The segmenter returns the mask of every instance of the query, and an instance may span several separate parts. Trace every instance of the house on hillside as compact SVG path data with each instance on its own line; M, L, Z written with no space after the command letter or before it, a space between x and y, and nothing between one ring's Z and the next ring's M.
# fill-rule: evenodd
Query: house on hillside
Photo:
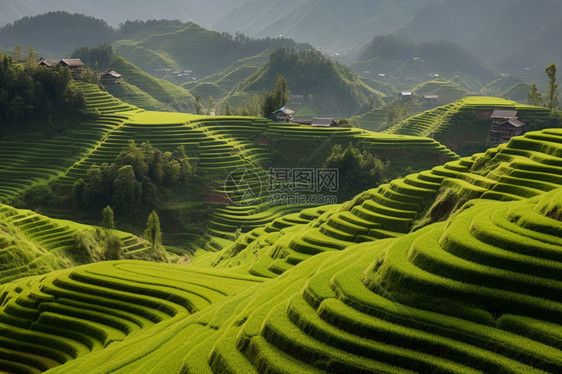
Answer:
M407 100L412 99L414 95L413 92L409 91L401 91L398 95L399 99L402 100Z
M439 100L439 96L437 95L424 95L423 97L422 95L421 102L424 104L437 103Z
M58 62L57 60L44 59L42 57L37 64L37 65L41 66L45 66L50 68L55 66L59 63Z
M272 113L276 122L292 122L293 120L293 115L295 112L285 106L283 106L283 107L279 109Z
M77 79L82 72L84 68L85 64L79 59L61 59L58 64L64 67L68 67L70 69L73 79Z
M339 127L339 124L332 118L326 118L314 117L311 126L314 127Z
M494 110L491 115L490 136L491 141L498 144L502 143L506 143L513 137L523 135L526 131L526 124L517 118L517 111L513 110Z
M114 71L110 71L100 76L100 81L103 85L114 84L118 84L122 82L122 75Z

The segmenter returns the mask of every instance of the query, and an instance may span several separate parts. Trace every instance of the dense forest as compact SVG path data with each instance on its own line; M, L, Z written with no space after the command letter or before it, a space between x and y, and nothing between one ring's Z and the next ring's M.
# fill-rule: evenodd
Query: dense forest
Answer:
M59 66L52 68L36 65L32 55L28 56L28 61L24 63L15 62L9 55L0 55L0 137L10 133L17 133L25 131L44 131L48 133L56 132L73 126L86 116L86 106L84 98L80 90L72 87L72 77L69 69Z

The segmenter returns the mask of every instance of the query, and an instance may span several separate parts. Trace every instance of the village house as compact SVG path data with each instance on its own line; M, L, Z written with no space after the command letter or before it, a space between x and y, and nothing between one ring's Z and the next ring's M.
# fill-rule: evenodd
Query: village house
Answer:
M526 130L526 124L517 118L517 111L513 110L494 110L490 117L491 121L490 130L490 140L494 143L500 144L501 143L506 143L513 137L523 135Z
M100 82L104 85L113 84L117 84L121 83L122 79L122 75L114 71L110 71L100 76Z
M49 67L53 67L57 65L59 61L56 60L44 59L41 58L37 65Z
M73 79L77 79L82 72L84 68L85 64L79 59L62 59L58 64L64 67L68 67L70 69Z
M332 118L326 118L314 117L311 126L314 127L339 127L339 124Z
M272 113L276 122L292 122L293 120L293 115L295 112L285 106L283 106L283 107L279 109Z
M422 95L421 101L423 104L427 104L436 103L439 101L439 96L437 95L424 95L423 97Z

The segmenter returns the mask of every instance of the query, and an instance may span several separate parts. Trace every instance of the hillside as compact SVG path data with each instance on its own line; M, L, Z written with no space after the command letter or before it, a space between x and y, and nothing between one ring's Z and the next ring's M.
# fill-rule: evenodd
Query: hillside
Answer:
M23 48L22 57L27 54L27 49L30 45L44 58L60 59L64 57L74 49L84 46L94 46L116 40L118 36L117 32L102 20L78 14L71 14L61 11L57 11L31 17L25 17L0 28L0 50L12 51L17 44Z
M430 110L409 118L399 123L384 132L385 133L424 136L429 136L439 141L461 155L469 155L475 152L484 151L489 145L490 118L485 115L495 109L512 109L517 110L519 118L527 124L529 130L537 130L547 127L551 127L550 120L550 110L540 107L535 107L503 99L487 97L468 97L456 102Z
M268 49L273 49L281 47L310 48L310 45L298 44L292 40L278 37L274 38L252 39L240 34L234 36L205 29L192 22L188 22L162 33L151 33L143 37L121 40L113 44L117 53L149 73L153 73L155 69L170 68L174 70L191 70L195 78L201 78L221 71L240 59L256 55Z
M123 86L109 84L105 89L115 96L127 102L147 110L183 111L185 112L194 111L195 98L185 90L164 79L159 79L145 72L135 65L113 52L113 48L106 43L92 48L86 47L77 48L71 55L72 58L79 58L91 69L100 74L113 70L120 73L125 83Z
M46 274L57 270L70 268L82 264L106 259L106 234L101 232L100 228L80 224L75 222L50 218L28 210L16 209L6 205L0 204L0 255L3 261L0 270L0 284L8 283L20 278L36 275ZM152 252L149 242L128 233L112 230L112 234L118 238L121 248L121 254L122 258L162 261L157 254Z
M414 16L417 10L430 1L422 1L402 0L398 1L380 0L354 0L345 4L340 1L328 0L293 0L285 1L247 0L239 6L217 20L213 27L219 30L225 30L233 33L239 31L252 37L276 36L280 35L300 41L309 43L329 54L337 54L337 59L343 59L347 62L353 58L354 53L350 53L359 45L367 42L376 34L385 33L408 23Z
M441 40L436 42L418 42L393 35L382 35L373 37L371 42L367 44L359 58L351 66L354 71L373 78L383 74L394 84L401 89L409 89L414 85L425 81L436 75L446 78L451 78L456 75L460 76L470 81L475 81L480 87L493 79L496 74L459 45L454 43Z
M519 76L531 81L542 79L544 67L553 62L561 63L562 59L559 48L553 48L558 42L556 37L560 32L560 25L558 21L562 12L562 3L554 0L543 0L532 2L521 0L513 1L507 0L477 1L448 0L427 6L421 9L411 22L401 30L400 34L407 35L418 40L433 41L442 40L445 34L449 40L460 44L489 65L504 72ZM523 23L526 27L520 27Z
M5 0L3 10L0 16L0 26L23 17L29 17L56 10L72 13L79 13L106 20L109 24L116 26L129 20L170 19L179 19L183 21L193 21L209 27L215 18L225 13L240 4L243 0L208 0L203 3L196 0L160 0L157 4L139 0L100 0L93 3L88 0L52 0L47 2L39 0ZM123 13L114 11L116 7L127 7L127 12Z
M305 100L304 104L312 108L316 115L321 117L332 116L347 116L351 114L368 110L368 103L371 102L373 106L381 105L383 94L363 82L348 68L325 57L319 52L314 50L300 51L282 48L272 52L268 64L252 75L238 87L227 100L233 100L237 97L245 97L260 93L264 90L271 91L278 73L287 80L289 88L292 94L302 95Z
M562 190L560 176L560 129L529 133L499 148L414 175L365 194L354 202L302 212L282 226L277 225L240 237L237 243L249 247L244 252L232 245L221 253L198 256L190 266L123 261L94 264L0 286L3 351L7 353L0 365L5 370L66 372L73 371L138 371L198 373L290 371L312 371L395 372L409 370L462 372L529 371L558 372L562 367L560 344L560 247ZM375 226L386 221L429 209L432 220L441 220L455 204L465 208L447 219L410 232L407 226L395 239L377 240L362 235L361 230L383 231ZM368 240L363 244L343 238L343 234ZM421 202L425 208L415 208L415 201ZM319 243L333 243L331 248Z

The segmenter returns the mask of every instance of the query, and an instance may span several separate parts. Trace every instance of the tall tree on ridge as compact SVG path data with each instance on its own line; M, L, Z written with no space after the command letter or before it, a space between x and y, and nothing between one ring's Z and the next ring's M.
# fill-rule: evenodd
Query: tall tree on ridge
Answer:
M557 72L556 63L552 63L544 69L549 79L548 88L548 99L547 106L552 110L558 109L559 105L558 85L556 75Z

